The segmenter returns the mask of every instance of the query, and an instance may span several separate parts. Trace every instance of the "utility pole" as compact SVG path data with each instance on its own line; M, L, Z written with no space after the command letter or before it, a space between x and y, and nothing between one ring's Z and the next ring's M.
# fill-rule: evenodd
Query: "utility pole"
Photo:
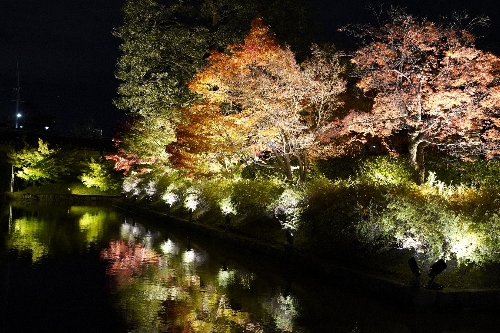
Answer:
M14 169L14 165L12 165L11 168L11 174L10 191L11 193L14 192L15 176Z
M19 123L18 123L20 115L19 109L20 105L20 76L19 67L17 63L17 78L16 97L16 105L15 122L15 126L16 130L19 126Z
M15 89L16 93L16 108L14 117L15 119L15 128L18 129L19 127L19 118L21 117L20 110L19 111L21 101L20 100L20 77L19 66L17 63L17 85Z

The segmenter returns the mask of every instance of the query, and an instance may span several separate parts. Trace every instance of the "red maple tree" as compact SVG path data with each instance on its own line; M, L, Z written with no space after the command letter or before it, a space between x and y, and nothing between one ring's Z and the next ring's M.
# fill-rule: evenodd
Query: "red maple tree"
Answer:
M500 59L493 54L476 49L474 35L467 30L461 29L456 25L441 26L425 19L420 20L397 9L388 11L389 21L380 27L364 26L355 30L351 27L349 31L370 42L356 51L351 61L357 66L360 79L357 85L365 93L374 96L371 112L352 111L342 122L341 132L359 140L371 135L385 139L396 133L407 135L409 156L414 169L417 183L423 183L425 179L424 157L426 147L433 146L459 156L483 154L491 158L499 137L496 115L500 105L499 81Z

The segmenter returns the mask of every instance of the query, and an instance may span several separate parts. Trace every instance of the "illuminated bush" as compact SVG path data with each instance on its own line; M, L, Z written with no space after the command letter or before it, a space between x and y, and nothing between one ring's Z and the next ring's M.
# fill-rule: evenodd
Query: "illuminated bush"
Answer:
M145 195L149 198L153 197L157 192L157 182L154 180L150 180L147 184L144 189Z
M160 184L165 173L165 169L152 167L150 168L143 168L140 172L134 171L125 176L122 188L125 193L130 196L134 196L140 199L146 199L151 202L154 199L160 199L164 193L164 184Z
M199 189L197 189L193 187L193 188L188 189L188 191L185 198L184 204L185 206L188 210L193 212L197 209L200 202L200 193Z
M209 215L205 217L217 221L221 221L223 216L235 215L237 210L231 198L232 194L232 190L233 180L224 178L215 178L203 181L200 185L200 188L203 194L204 199L207 206L210 210Z
M295 188L286 188L282 193L278 199L271 204L268 208L272 215L279 220L281 225L283 229L289 230L293 232L298 229L301 221L301 217L303 210L303 191L299 189Z
M500 220L498 215L486 216L479 222L474 220L472 216L456 212L445 204L434 197L430 200L416 196L412 197L394 196L388 195L388 204L384 209L374 204L369 207L368 216L361 217L357 226L360 237L366 242L384 248L396 247L412 250L421 255L429 261L433 261L439 258L444 258L445 260L456 259L459 264L474 263L480 265L490 262L500 262L500 244Z
M197 219L199 218L210 210L210 208L214 208L209 203L201 188L195 185L194 185L185 190L184 205L185 209L189 212L190 216Z
M500 164L498 161L490 160L481 160L467 161L456 159L441 157L429 157L427 164L427 169L435 173L436 177L448 185L455 185L462 184L469 187L476 188L488 187L488 188L500 186L500 177L497 176L500 174Z
M119 184L110 171L110 168L104 163L96 161L92 158L87 164L87 169L82 175L78 177L82 182L85 186L98 188L100 191L115 190L119 188Z
M385 156L374 156L361 161L360 163L358 174L358 179L362 181L367 181L379 185L391 185L407 183L413 181L413 175L412 170L407 159L401 157Z
M167 189L162 196L162 198L169 207L173 206L174 204L178 202L180 198L179 197L176 193L171 190L173 189Z
M267 207L282 194L284 186L282 182L275 180L254 180L244 179L235 182L232 187L232 202L240 217L249 220L262 218L266 216Z
M236 209L231 199L231 197L226 197L222 199L219 202L220 209L223 215L232 215L230 214L236 215L237 213Z
M126 177L125 176L122 187L124 192L128 195L133 196L137 196L141 193L141 189L140 186L141 180L138 176L134 175L130 175Z
M183 177L179 177L179 175L173 175L170 177L167 175L161 179L158 184L159 188L163 188L163 190L159 190L161 194L161 199L168 205L169 209L178 209L184 206L184 200L186 195L187 189L192 186L192 182L188 179Z

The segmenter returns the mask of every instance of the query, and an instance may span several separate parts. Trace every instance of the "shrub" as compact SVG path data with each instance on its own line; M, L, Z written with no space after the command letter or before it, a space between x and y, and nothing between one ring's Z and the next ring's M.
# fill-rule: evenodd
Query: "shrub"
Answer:
M85 186L98 188L100 191L115 190L119 188L120 186L118 181L111 172L112 166L95 160L92 158L87 164L87 170L83 172L81 176L78 177L82 182Z
M373 156L361 160L357 175L357 179L362 182L370 183L377 186L392 185L399 185L413 182L413 172L408 160L406 157L384 156Z
M280 196L284 189L284 183L275 179L267 180L254 180L244 179L235 182L232 187L232 201L236 210L238 213L238 220L255 221L266 217L267 208L274 200Z
M448 185L458 185L462 184L466 186L474 188L493 187L500 187L500 164L498 161L488 160L483 160L467 161L445 157L429 157L426 166L427 169L435 173L437 179L439 179Z
M363 241L383 250L393 247L412 250L421 255L428 261L433 261L439 258L443 258L447 260L456 259L459 264L474 263L480 265L490 262L499 262L500 245L498 241L500 237L500 220L496 214L476 223L470 216L456 212L448 206L445 201L416 196L412 197L393 196L387 195L388 205L383 208L373 203L369 208L368 216L361 213L357 225L357 231Z

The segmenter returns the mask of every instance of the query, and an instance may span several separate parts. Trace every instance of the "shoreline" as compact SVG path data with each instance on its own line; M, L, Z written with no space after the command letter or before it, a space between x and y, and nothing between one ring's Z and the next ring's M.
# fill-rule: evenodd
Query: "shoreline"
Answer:
M163 217L162 223L171 224L181 227L234 249L244 255L263 256L267 259L287 266L295 273L300 275L307 272L321 276L324 282L332 282L336 285L358 294L375 298L390 304L403 307L410 311L419 312L482 311L490 311L500 306L500 289L467 289L445 288L441 290L433 290L422 287L418 288L409 283L412 277L410 271L408 285L385 277L365 272L331 262L327 262L312 255L288 246L277 246L266 242L241 235L225 229L214 228L131 204L123 202L117 202L113 207L143 217Z

